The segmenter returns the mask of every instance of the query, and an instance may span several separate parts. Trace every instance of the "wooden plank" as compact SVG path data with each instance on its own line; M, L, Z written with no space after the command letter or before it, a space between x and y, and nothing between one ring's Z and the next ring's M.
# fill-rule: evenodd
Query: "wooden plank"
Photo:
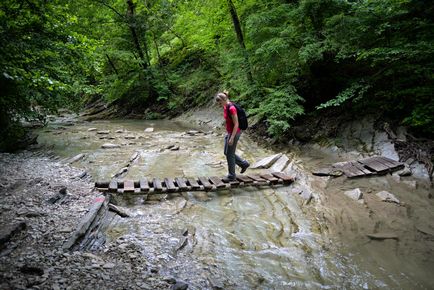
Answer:
M274 184L278 183L279 179L270 174L261 174L260 177L261 177L269 181L270 181L270 183Z
M162 184L159 178L154 178L152 183L153 185L154 190L157 191L162 191L163 189Z
M375 172L373 172L364 167L359 163L356 161L350 163L359 170L363 172L365 176L366 175L371 175Z
M240 181L246 183L244 184L248 184L253 183L254 180L248 177L249 176L241 175L237 175L237 179Z
M196 180L197 179L191 178L187 178L187 182L192 188L193 189L195 190L200 189L200 186Z
M259 175L255 174L248 174L247 176L252 179L256 182L267 183L267 180L260 177Z
M98 188L107 188L108 190L110 182L104 181L98 181L96 182L95 183L95 187Z
M386 157L380 156L382 157L378 157L385 161L392 164L392 165L399 166L404 166L404 164L402 162L396 161Z
M271 171L276 172L280 172L284 170L288 164L289 163L289 159L287 155L285 154L284 154L272 165L271 170Z
M109 201L103 196L99 196L95 198L90 208L86 214L81 220L77 227L68 240L64 243L62 247L64 250L68 250L75 245L77 241L84 236L95 219L100 211L100 209L106 205Z
M389 169L394 170L396 170L405 166L401 163L397 163L391 162L386 158L380 157L376 157L374 160L378 162L383 164L384 165L389 167Z
M351 162L347 162L342 168L342 169L347 177L350 178L358 177L366 175L365 174L365 173L357 168L358 167L353 166Z
M180 190L188 190L188 186L187 186L185 181L184 178L180 177L176 177L178 178L175 178L175 181Z
M144 177L139 180L139 184L140 190L144 192L148 192L150 190L149 185L149 183L146 177Z
M260 160L254 163L251 167L252 169L263 168L269 168L272 164L273 166L274 162L282 156L282 153L278 153L278 154L273 155Z
M290 176L284 173L280 172L273 172L272 175L282 180L284 184L289 184L293 182L294 182L295 178L292 176Z
M213 188L212 184L209 182L207 177L200 177L198 178L200 183L203 185L206 190L209 190Z
M109 191L112 192L116 192L118 188L118 182L115 180L111 180L113 181L110 181L109 187Z
M215 176L211 176L213 177L209 177L209 179L213 185L214 184L217 188L221 188L226 187L226 186L222 180L219 177Z
M167 188L169 192L174 192L178 190L179 189L175 186L174 181L172 178L165 178L164 181Z
M371 158L367 158L369 159L363 159L358 161L358 162L363 164L366 167L371 170L382 173L383 172L385 172L389 170L389 167L386 166L376 161Z
M134 192L134 182L131 180L125 180L124 183L124 192Z

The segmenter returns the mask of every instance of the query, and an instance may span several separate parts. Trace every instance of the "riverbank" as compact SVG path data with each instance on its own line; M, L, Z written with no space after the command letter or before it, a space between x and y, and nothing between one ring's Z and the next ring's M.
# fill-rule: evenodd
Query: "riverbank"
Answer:
M149 263L134 245L113 243L102 252L96 253L77 251L65 251L61 248L69 238L88 209L101 194L93 189L94 183L90 177L82 179L83 171L60 162L48 153L25 151L15 154L0 154L0 223L2 227L2 236L0 258L0 289L167 289L170 285L159 276L157 268ZM20 225L13 235L6 239L4 234L15 225Z

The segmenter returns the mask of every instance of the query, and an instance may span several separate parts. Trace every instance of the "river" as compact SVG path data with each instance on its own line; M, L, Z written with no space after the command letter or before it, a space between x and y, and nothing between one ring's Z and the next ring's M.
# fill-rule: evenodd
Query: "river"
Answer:
M136 244L161 273L188 281L191 289L372 289L380 288L425 289L434 288L434 280L430 275L434 265L434 238L415 229L415 222L433 223L432 202L426 199L428 188L421 186L413 191L413 198L405 199L410 190L389 176L348 180L344 177L333 179L313 176L308 172L321 164L339 161L339 157L307 148L291 153L293 167L302 180L288 187L260 188L249 187L215 192L188 192L184 194L126 195L118 196L113 199L119 205L127 208L133 217L114 220L106 231L107 243ZM50 150L65 160L82 152L86 156L72 165L87 171L95 181L108 180L125 165L136 151L140 157L131 165L124 178L135 180L141 177L222 176L226 173L225 159L222 153L223 137L209 128L199 128L206 133L186 134L191 130L199 130L194 125L183 122L122 120L78 122L71 118L69 126L64 126L70 121L53 123L39 131L38 141L44 150ZM367 192L387 188L411 205L399 206L378 202L368 193L364 207L341 195L341 191L358 187ZM251 162L275 153L259 145L244 135L238 146L238 153ZM390 214L398 216L390 221L389 229L399 230L400 240L372 241L362 235L365 231L373 231L389 224ZM309 203L299 194L302 189L311 191L315 199ZM118 144L119 148L101 149L103 143ZM166 149L171 145L179 146L179 150ZM109 134L96 134L103 130L109 130ZM145 132L145 128L153 128L153 132Z

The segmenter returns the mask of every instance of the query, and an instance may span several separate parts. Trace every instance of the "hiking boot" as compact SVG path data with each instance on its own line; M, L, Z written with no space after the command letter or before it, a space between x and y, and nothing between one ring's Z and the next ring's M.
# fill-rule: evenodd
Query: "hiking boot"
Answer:
M246 165L241 167L241 169L240 173L244 173L250 165L246 160Z
M226 177L225 177L221 180L226 183L227 183L231 182L236 181L236 177L232 177L228 176Z

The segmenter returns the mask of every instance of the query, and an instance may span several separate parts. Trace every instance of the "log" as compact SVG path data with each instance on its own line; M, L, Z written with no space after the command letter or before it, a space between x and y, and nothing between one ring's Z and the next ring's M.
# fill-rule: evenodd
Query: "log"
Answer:
M272 165L271 170L274 172L281 172L285 169L289 162L289 159L287 155L285 154L284 154Z
M69 250L73 245L77 243L78 240L85 236L86 233L93 221L94 221L100 210L106 202L106 197L102 196L100 196L96 198L95 199L89 210L83 218L71 236L64 244L62 247L65 250Z
M253 169L264 168L268 168L274 164L282 155L282 153L277 153L279 154L276 154L260 160L255 163L250 167Z
M126 217L130 217L130 215L128 214L126 210L113 204L109 204L108 206L109 210L113 211L114 212L120 216L124 218Z

